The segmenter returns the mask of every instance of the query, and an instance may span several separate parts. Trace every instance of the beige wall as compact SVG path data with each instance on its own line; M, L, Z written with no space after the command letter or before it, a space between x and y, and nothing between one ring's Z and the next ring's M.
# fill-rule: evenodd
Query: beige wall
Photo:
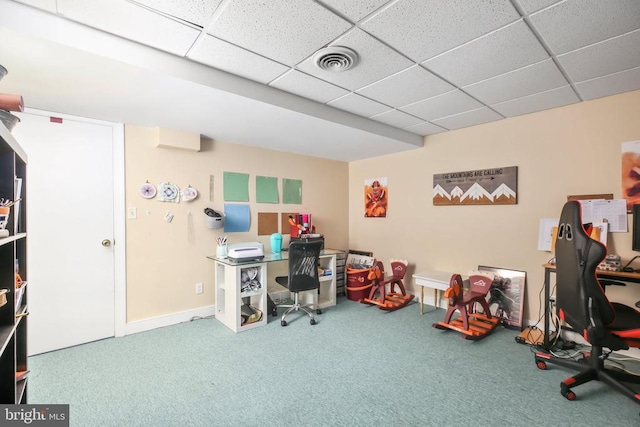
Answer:
M640 91L628 93L426 137L424 148L407 152L349 163L349 248L369 250L386 263L392 257L409 259L412 266L409 275L419 270L434 269L464 273L480 264L526 271L528 275L524 319L538 320L539 297L544 277L541 265L551 258L551 253L537 251L539 220L544 217L558 217L568 194L613 193L615 198L621 198L620 162L621 142L640 140ZM518 204L509 206L433 206L431 193L433 174L509 166L518 166ZM390 207L386 219L363 218L363 183L366 178L388 177ZM635 255L631 250L631 232L609 234L609 252L621 255L624 261ZM632 285L624 289L613 289L607 292L613 297L632 303L640 299L640 286ZM634 266L640 269L640 260Z
M223 171L248 173L250 177L251 230L247 233L234 233L229 236L231 243L258 239L269 249L268 236L257 237L257 212L307 211L312 213L319 232L325 233L327 247L369 250L386 263L392 257L409 259L411 266L408 276L419 270L432 269L465 272L480 264L522 270L528 273L525 319L537 320L539 311L539 294L543 280L542 266L552 255L537 250L539 218L557 217L568 194L612 193L620 199L620 143L640 139L640 121L636 118L640 105L640 90L629 93L427 137L423 148L348 164L215 141L203 141L201 153L156 148L154 129L132 126L125 127L126 161L126 206L138 208L138 220L127 220L127 321L131 322L213 305L213 263L204 257L215 251L215 238L224 233L204 227L204 207L223 210L222 175ZM518 165L518 204L510 206L433 206L431 196L433 174ZM301 179L303 183L303 205L255 204L255 179L257 175ZM138 195L138 187L147 180L152 183L170 181L181 187L191 185L200 192L200 197L191 203L170 204L144 199ZM375 177L388 177L390 208L386 219L363 218L363 181ZM630 233L611 233L609 250L627 260L633 256ZM624 289L610 289L612 298L631 302L640 301L640 286L632 285ZM215 175L214 202L208 201L209 175ZM205 294L195 295L196 282L204 282ZM163 220L167 210L176 216L170 225Z
M126 125L125 130L126 206L137 208L137 220L127 220L127 321L130 322L214 305L213 262L205 258L215 252L215 238L224 234L223 230L213 230L205 227L203 209L207 207L224 211L222 172L248 173L251 216L251 227L248 233L229 233L229 243L258 240L265 244L265 251L270 249L269 236L257 236L257 212L311 212L318 232L324 233L327 247L346 249L348 244L348 163L340 162L213 141L203 141L200 153L155 147L155 129ZM302 179L303 197L302 205L269 204L255 203L255 179L257 175L277 177L280 192L283 178ZM190 185L199 191L199 197L192 202L166 203L144 199L139 195L138 188L147 181L156 185L160 182L171 182L182 188ZM209 175L214 175L214 201L209 201ZM195 295L196 282L204 282L205 294ZM168 210L176 216L171 223L164 222L164 215Z

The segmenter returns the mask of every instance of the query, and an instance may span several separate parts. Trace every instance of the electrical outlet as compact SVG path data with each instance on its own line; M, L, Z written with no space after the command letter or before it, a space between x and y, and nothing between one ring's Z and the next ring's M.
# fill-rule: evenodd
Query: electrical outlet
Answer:
M137 209L134 207L129 207L128 210L128 219L137 219Z
M196 284L196 294L202 294L204 290L203 289L203 283L201 282L197 283Z

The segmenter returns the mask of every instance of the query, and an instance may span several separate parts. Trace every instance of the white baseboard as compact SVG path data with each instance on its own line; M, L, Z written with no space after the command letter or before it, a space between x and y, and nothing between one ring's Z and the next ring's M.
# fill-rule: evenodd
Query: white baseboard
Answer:
M146 331L158 328L177 324L190 321L194 317L207 317L215 315L215 305L204 307L172 314L126 323L124 330L124 335L128 335Z

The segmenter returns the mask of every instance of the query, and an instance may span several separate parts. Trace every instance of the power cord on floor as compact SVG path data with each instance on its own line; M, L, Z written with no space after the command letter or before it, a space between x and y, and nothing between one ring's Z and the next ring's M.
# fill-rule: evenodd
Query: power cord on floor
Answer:
M208 316L194 316L189 319L189 321L200 320L204 319L208 319L215 318L215 315L210 315Z

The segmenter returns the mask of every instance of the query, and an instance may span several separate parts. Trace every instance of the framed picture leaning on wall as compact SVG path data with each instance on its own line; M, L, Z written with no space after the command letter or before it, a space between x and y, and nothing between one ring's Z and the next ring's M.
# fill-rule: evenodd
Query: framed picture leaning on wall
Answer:
M478 270L484 272L491 273L495 276L487 297L490 311L494 315L500 318L503 325L510 328L521 330L524 302L524 296L526 281L526 272L522 271L478 265Z

